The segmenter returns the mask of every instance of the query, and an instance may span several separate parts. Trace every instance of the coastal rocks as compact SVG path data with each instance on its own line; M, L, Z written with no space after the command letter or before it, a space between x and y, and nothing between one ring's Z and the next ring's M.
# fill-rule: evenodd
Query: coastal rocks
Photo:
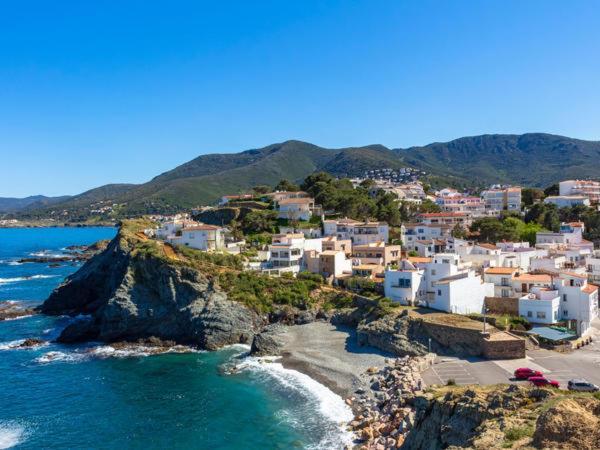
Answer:
M18 345L17 348L32 348L40 346L46 344L46 341L36 338L28 338Z
M104 251L91 259L52 293L40 308L41 312L54 315L67 314L74 316L81 314L90 316L75 321L64 330L58 340L62 342L75 342L97 340L108 342L127 341L153 337L213 350L229 344L248 343L264 323L257 314L242 304L228 300L227 295L214 284L209 276L193 268L169 262L149 254L136 251L130 241L119 234Z
M421 357L406 357L385 361L389 364L380 370L375 367L368 368L365 373L371 380L371 394L357 391L358 398L350 398L350 404L355 412L356 416L354 421L350 423L350 427L362 442L359 448L368 450L383 449L396 449L403 445L406 434L414 424L414 413L410 403L416 392L421 390L423 386L420 372L432 363L435 355L429 354Z
M19 304L19 302L11 301L7 301L5 302L0 302L0 321L7 320L12 320L17 319L22 317L26 317L37 313L38 312L31 308L26 308Z
M255 335L252 341L250 353L253 356L280 356L285 344L283 338L286 332L286 327L279 324L271 324L263 329L259 334Z
M19 263L45 263L50 264L51 267L57 267L59 263L68 262L77 262L86 261L93 257L96 254L106 249L109 242L108 240L102 240L88 246L83 245L79 246L70 246L65 248L63 254L50 254L46 251L41 252L33 256L21 258L16 261Z
M414 332L414 324L408 316L396 316L390 315L377 320L366 323L360 323L357 328L357 337L359 345L372 346L393 354L400 356L421 356L427 354L429 348L417 339L417 333Z

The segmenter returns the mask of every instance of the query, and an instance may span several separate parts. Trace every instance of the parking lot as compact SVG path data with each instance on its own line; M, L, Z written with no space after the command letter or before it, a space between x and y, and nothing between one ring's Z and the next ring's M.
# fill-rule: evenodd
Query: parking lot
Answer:
M551 379L557 380L562 387L566 387L567 382L574 378L583 378L600 386L600 332L593 343L571 353L563 354L546 350L537 350L528 352L527 358L511 360L497 360L493 361L475 357L467 358L445 357L438 357L435 364L422 375L426 385L439 384L446 384L450 378L460 385L475 384L517 383L512 378L515 368L526 367L541 371Z

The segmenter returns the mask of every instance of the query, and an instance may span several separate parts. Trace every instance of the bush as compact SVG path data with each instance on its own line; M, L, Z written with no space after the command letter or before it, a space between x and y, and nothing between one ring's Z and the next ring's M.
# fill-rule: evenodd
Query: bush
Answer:
M323 309L326 310L348 308L354 307L354 299L352 295L340 293L329 299L323 304Z
M526 426L507 428L504 433L506 440L512 442L517 441L523 438L532 436L534 432L534 427L527 425Z
M455 379L451 378L449 378L446 383L446 386L455 386L456 384L456 383Z
M303 280L310 280L316 283L323 284L324 280L323 276L319 274L313 273L306 271L305 271L298 273L297 278Z

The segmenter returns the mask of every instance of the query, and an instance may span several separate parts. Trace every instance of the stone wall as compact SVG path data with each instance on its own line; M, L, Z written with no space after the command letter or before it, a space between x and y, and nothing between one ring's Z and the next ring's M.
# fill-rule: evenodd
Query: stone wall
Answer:
M526 354L526 340L510 333L506 332L497 332L488 337L481 335L482 353L483 356L489 359L512 359L525 358Z
M490 314L508 315L517 316L519 315L519 307L518 309L519 300L518 298L508 297L485 297L485 305L488 309Z

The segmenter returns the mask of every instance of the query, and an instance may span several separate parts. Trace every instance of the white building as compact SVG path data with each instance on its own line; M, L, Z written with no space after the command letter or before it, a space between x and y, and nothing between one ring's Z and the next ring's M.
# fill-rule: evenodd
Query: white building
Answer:
M566 180L559 183L559 196L573 196L575 195L584 196L588 198L591 204L596 204L600 203L600 182L588 180Z
M280 200L277 203L278 218L290 220L307 221L312 217L312 212L315 206L313 198L289 198Z
M565 194L560 196L549 196L544 199L544 203L556 205L559 208L567 208L580 205L586 206L590 206L590 201L588 197L579 195L566 196Z
M593 251L593 243L583 238L584 226L583 222L573 222L569 223L562 223L558 233L552 232L536 232L536 245L537 247L549 249L564 248L568 247L573 249L578 248Z
M491 267L484 270L483 278L485 282L490 283L494 285L494 296L507 298L510 297L515 297L515 292L513 288L512 277L518 272L519 268L503 267Z
M175 244L184 245L196 249L205 251L224 250L226 246L225 243L225 229L213 225L199 224L201 225L192 226L181 229L180 234L182 235L169 238L170 242Z
M459 256L455 254L436 254L430 263L426 263L424 269L419 269L413 264L403 259L399 270L385 270L384 288L386 297L404 304L417 304L444 311L458 314L481 313L485 297L494 295L494 284L484 282L480 276L466 266L461 264Z
M521 187L505 187L495 186L490 189L483 191L481 195L484 201L486 210L492 212L497 213L505 210L510 211L520 212L521 208Z
M401 241L403 246L408 250L412 250L419 251L415 244L418 241L425 240L450 238L453 226L451 225L438 225L440 224L433 225L420 223L416 224L402 224L401 229Z
M353 245L361 245L379 242L387 243L389 239L389 227L387 223L383 222L361 222L351 219L346 218L337 220L323 220L324 236L336 236L340 239L347 239L351 240Z
M600 251L595 251L586 258L586 268L588 279L591 283L600 283Z
M552 324L558 322L560 313L560 296L558 290L551 288L545 288L535 287L530 292L519 298L519 315L526 318L530 322L540 324Z

